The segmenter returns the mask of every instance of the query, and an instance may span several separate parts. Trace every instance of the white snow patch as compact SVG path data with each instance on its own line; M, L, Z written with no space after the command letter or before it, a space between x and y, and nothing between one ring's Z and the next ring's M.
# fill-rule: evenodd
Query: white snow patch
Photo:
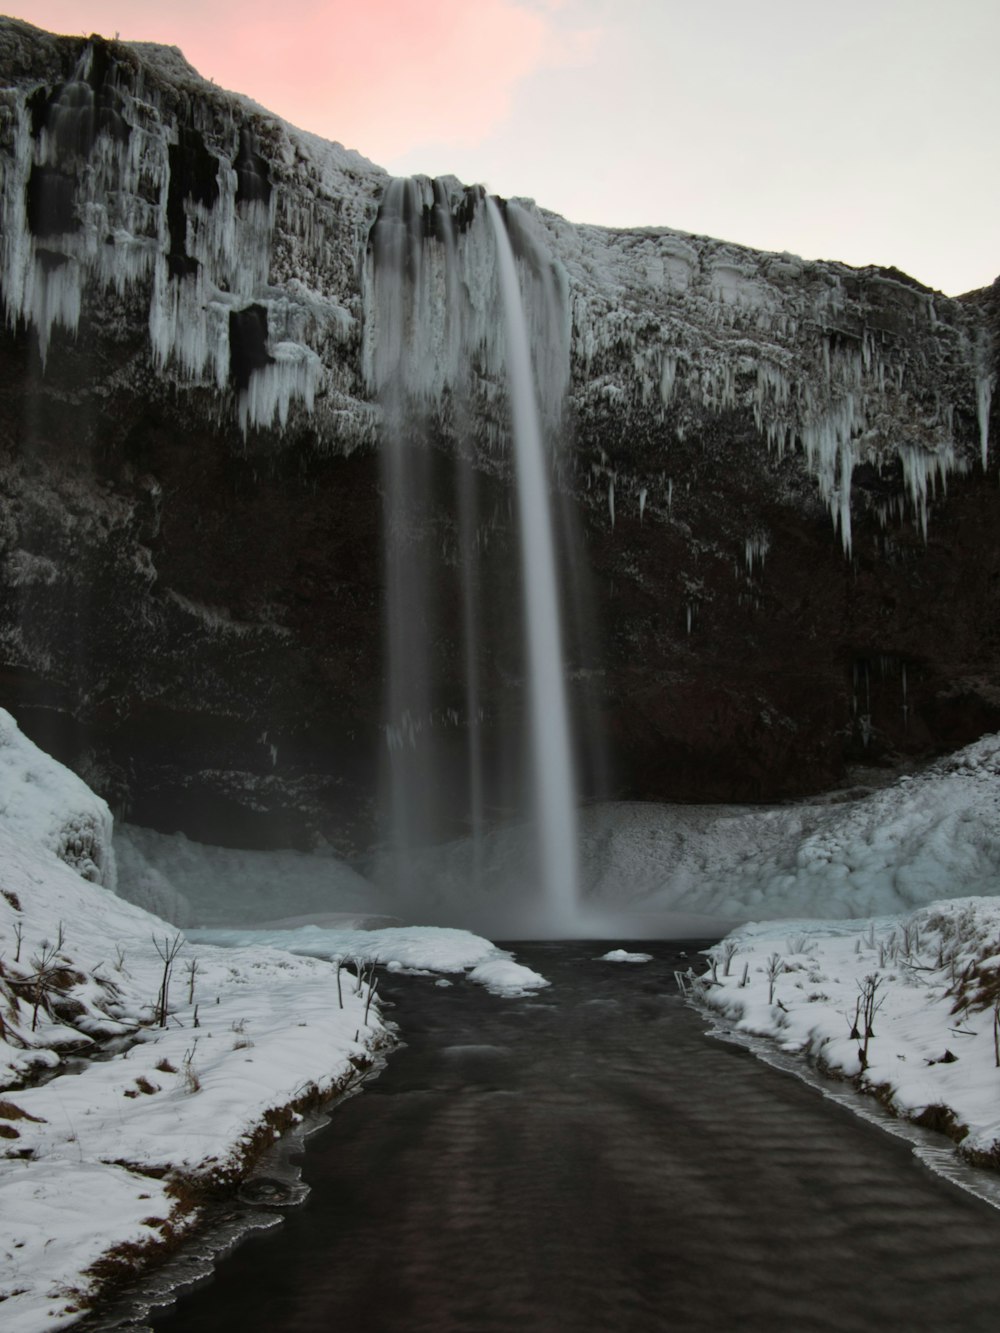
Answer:
M836 802L815 802L781 807L609 805L582 812L585 906L649 922L653 934L658 920L671 913L687 913L715 919L724 930L739 921L794 917L855 918L906 912L943 898L994 894L1000 879L1000 832L995 815L1000 796L1000 737L993 735L885 788Z

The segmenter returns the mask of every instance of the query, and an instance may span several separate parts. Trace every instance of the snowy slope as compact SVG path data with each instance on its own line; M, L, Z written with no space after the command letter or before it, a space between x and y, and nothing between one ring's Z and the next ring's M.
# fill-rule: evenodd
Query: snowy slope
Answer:
M86 879L113 889L116 882L116 868L112 845L112 819L106 803L96 795L71 771L53 762L21 734L11 715L0 709L0 820L4 829L50 851Z
M344 1009L339 1009L330 965L264 950L193 949L167 924L80 875L66 861L80 864L87 874L112 865L107 809L77 779L21 737L9 716L2 714L0 756L0 986L3 1002L0 1041L0 1287L4 1329L21 1333L68 1323L114 1264L96 1273L87 1271L115 1248L124 1267L192 1226L198 1216L174 1185L183 1174L200 1181L237 1175L288 1104L309 1101L356 1077L354 1065L387 1035L375 1008L365 1017L365 996L344 986ZM178 941L167 1027L150 1024L164 966L156 950ZM84 1059L102 1045L107 1059ZM195 1005L205 1014L195 1027Z

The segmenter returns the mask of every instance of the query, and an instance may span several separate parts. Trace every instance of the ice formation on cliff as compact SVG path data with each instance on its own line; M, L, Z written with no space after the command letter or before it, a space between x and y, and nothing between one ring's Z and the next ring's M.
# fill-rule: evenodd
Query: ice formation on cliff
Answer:
M459 385L476 400L480 434L502 440L502 414L494 409L504 354L494 311L495 259L481 218L455 179L400 186L358 156L280 123L259 108L200 79L176 51L93 39L80 44L76 67L62 85L18 75L0 95L0 286L7 323L31 325L44 363L55 330L77 331L84 311L107 295L147 308L150 358L159 375L215 390L242 429L285 427L295 410L307 414L321 446L347 448L374 441L378 415L370 400L395 365L413 392L446 418L449 397ZM892 270L864 269L768 254L659 228L628 232L573 225L526 202L507 216L526 282L526 305L547 427L568 395L575 414L613 410L617 434L626 436L633 416L660 417L664 452L673 437L690 438L707 416L748 415L773 451L799 451L848 553L852 542L852 480L859 465L902 466L912 520L925 529L931 485L973 464L969 426L978 427L979 462L988 462L989 422L996 379L995 354L980 305L944 298ZM413 254L419 298L406 325L394 321L392 298L375 280L365 246L381 200L404 188L432 231L446 212L458 223L450 269L445 244ZM655 476L619 474L618 500L646 491L644 510L662 505Z
M5 97L10 147L0 179L0 281L8 326L23 321L35 330L42 364L46 363L54 328L77 332L87 290L127 297L147 292L149 344L154 367L191 385L207 384L223 393L232 383L241 428L285 426L294 401L311 411L321 371L319 355L298 336L316 319L315 301L296 302L294 292L269 287L277 201L239 102L230 107L230 157L209 150L197 125L179 123L165 105L161 88L147 85L144 64L126 78L104 43L87 42L69 80L56 88L9 89ZM346 333L341 310L325 320L336 336Z

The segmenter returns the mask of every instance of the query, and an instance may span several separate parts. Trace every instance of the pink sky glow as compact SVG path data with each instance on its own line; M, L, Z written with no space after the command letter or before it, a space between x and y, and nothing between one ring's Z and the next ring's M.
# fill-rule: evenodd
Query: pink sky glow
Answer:
M549 16L561 3L522 4L511 0L382 0L365 4L320 0L207 0L23 0L17 15L49 30L72 34L91 33L177 45L200 73L224 87L247 94L291 122L352 147L381 164L425 141L443 140L460 145L473 145L507 119L515 87L526 75L578 58L587 42L577 35L568 49L559 42Z
M840 0L835 9L794 0L718 0L700 7L687 0L365 0L10 0L16 16L50 30L176 44L204 77L247 95L293 123L356 149L394 173L454 174L507 195L526 195L576 221L619 226L663 225L773 250L856 263L893 264L951 295L990 283L1000 270L1000 179L995 171L993 138L1000 119L1000 89L991 56L1000 46L1000 5L963 0Z

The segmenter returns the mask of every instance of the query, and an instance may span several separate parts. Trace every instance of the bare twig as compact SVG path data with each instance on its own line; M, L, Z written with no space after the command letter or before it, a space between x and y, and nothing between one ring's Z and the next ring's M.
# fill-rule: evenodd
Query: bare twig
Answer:
M782 975L785 969L783 960L779 954L773 952L765 965L765 973L769 982L769 1004L773 1004L776 979Z
M186 962L185 969L188 979L188 1005L193 1004L194 998L195 982L196 976L199 970L199 962L196 956Z
M164 966L154 1014L154 1022L159 1026L164 1028L167 1024L169 993L169 985L174 962L184 943L184 936L179 932L172 938L165 936L160 940L153 936L154 947Z

